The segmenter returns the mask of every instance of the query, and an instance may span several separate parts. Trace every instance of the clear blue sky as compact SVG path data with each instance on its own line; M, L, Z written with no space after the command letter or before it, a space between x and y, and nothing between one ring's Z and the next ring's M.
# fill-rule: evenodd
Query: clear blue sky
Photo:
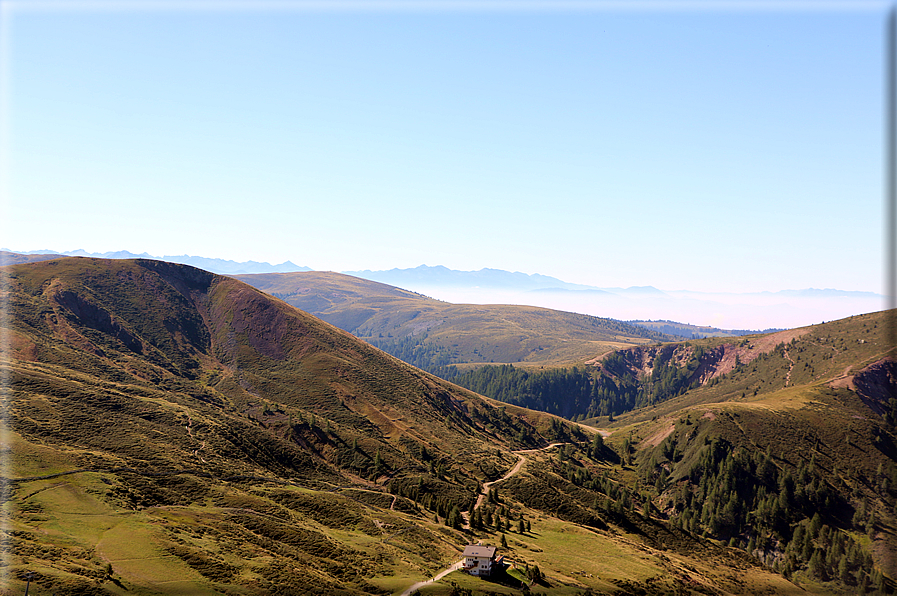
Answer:
M1 245L17 250L123 250L300 264L335 271L440 265L469 271L485 267L551 275L567 281L602 286L651 285L669 290L752 291L811 287L882 291L884 231L884 3L832 8L829 4L701 5L660 10L655 3L634 11L588 2L560 10L514 3L482 10L451 2L437 6L391 4L368 10L352 4L324 10L289 2L252 10L248 5L170 3L44 4L3 2L3 216Z

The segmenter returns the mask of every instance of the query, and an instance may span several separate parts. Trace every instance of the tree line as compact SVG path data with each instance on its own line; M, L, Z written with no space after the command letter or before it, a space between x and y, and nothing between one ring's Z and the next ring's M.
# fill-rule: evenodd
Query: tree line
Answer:
M612 417L637 408L654 404L676 396L697 385L694 376L704 352L700 347L695 348L687 361L680 367L673 358L675 346L661 348L655 357L651 374L639 378L630 371L636 366L634 353L626 351L613 352L605 358L600 369L569 368L533 371L508 365L486 366L463 372L452 366L431 370L436 374L468 389L506 403L550 413L574 420L602 416Z

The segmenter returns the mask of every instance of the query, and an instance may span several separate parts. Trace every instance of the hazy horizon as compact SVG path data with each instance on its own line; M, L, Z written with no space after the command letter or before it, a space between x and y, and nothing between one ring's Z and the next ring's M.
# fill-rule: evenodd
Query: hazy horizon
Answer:
M889 307L886 297L879 294L847 291L847 295L832 295L817 287L818 292L801 292L813 288L784 288L753 293L713 293L694 291L686 287L670 288L657 288L661 293L626 292L627 288L604 286L605 290L621 290L614 293L596 293L586 287L562 289L576 284L553 277L563 283L553 289L543 285L541 289L519 283L515 286L502 277L507 287L490 286L490 279L466 274L478 274L484 271L517 275L521 273L492 269L469 271L450 270L452 281L441 281L419 268L372 271L346 271L340 272L385 283L420 293L432 298L458 304L510 304L536 306L622 320L670 320L682 323L730 329L763 330L773 328L795 328L885 309ZM213 257L194 255L176 255L184 262L224 274L258 273L289 270L277 268L283 264L255 263L256 268L232 269L241 263L228 261L227 266L211 267L200 261L219 261ZM165 258L165 255L150 255L151 258ZM140 255L130 251L114 251ZM302 269L302 264L292 263Z
M527 273L520 271L512 271L486 266L477 269L461 270L449 268L441 264L428 264L422 263L414 267L399 268L344 270L335 272L346 274L404 272L426 269L444 269L456 273L478 273L491 271L531 277L545 277L559 280L569 285L579 285L583 288L615 289L653 288L670 292L691 292L712 295L738 295L765 294L807 290L830 290L848 292L858 294L874 294L880 297L886 297L881 292L864 290L844 290L840 288L791 287L771 288L746 292L721 292L694 290L686 286L661 287L651 284L638 285L624 287L607 285L601 286L583 284L547 275L540 272ZM95 258L137 258L144 257L154 259L179 258L225 262L236 264L251 264L266 266L264 272L275 272L274 268L288 264L295 265L297 269L285 272L317 271L323 272L335 270L314 268L302 263L297 263L289 259L280 263L254 260L239 261L206 255L170 254L166 255L152 254L145 251L138 253L125 249L96 252L89 252L79 248L68 250L40 249L28 250L19 250L0 246L0 251L6 251L17 254L32 255L55 255L85 256ZM209 269L217 274L224 271ZM130 256L118 256L126 253Z
M248 4L199 5L124 1L97 5L4 3L2 79L2 234L6 245L29 251L68 246L99 253L129 248L157 255L198 255L237 261L290 262L318 270L353 271L440 265L463 272L489 268L552 276L567 282L600 287L655 286L726 294L812 287L884 293L884 3L812 3L752 8L742 3L696 3L669 9L656 2L627 7L603 2L511 4L393 3L371 7L283 2L256 8Z

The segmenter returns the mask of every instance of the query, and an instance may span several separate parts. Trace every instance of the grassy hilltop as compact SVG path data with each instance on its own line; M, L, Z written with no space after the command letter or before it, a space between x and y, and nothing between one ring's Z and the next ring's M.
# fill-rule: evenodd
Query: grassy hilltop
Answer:
M332 272L302 272L244 275L235 277L337 326L398 357L419 367L431 370L454 364L512 363L528 367L573 365L614 349L672 338L663 334L619 321L531 306L450 304L388 285Z
M6 429L0 594L22 594L29 573L35 594L397 594L450 565L469 542L498 544L513 566L493 582L454 573L420 590L425 594L475 593L636 594L852 593L892 588L895 485L893 420L887 419L894 368L881 358L882 316L819 330L818 351L788 342L787 355L796 362L796 349L819 372L832 345L840 351L828 363L845 377L798 386L797 364L781 389L770 380L753 396L760 371L776 380L778 342L768 351L759 336L736 348L767 354L727 369L721 363L698 382L643 408L618 412L609 437L551 415L496 402L424 373L332 326L236 280L161 261L68 258L4 267L10 312L0 372L11 382ZM668 348L644 346L606 356L595 364L619 362L607 379L621 379L649 361L670 376L669 362L689 362L684 352L659 362L647 349L694 350L692 342ZM863 338L854 335L862 323L873 326Z

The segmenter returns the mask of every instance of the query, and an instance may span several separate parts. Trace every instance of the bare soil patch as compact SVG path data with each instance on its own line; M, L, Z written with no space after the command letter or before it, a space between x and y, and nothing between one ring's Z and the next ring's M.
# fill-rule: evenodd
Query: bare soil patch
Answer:
M645 439L645 442L653 447L657 446L667 438L675 430L675 426L671 423L666 427L662 428L658 431Z

